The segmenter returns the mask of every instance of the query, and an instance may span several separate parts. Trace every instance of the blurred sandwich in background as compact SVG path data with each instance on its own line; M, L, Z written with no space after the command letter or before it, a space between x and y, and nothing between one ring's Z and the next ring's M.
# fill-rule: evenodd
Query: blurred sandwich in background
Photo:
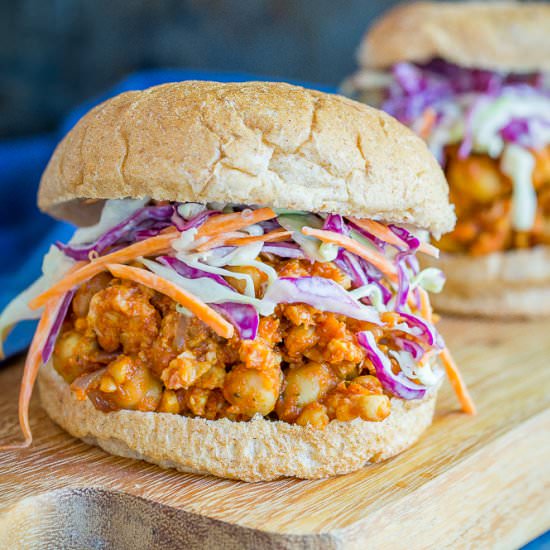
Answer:
M457 313L507 317L536 317L550 314L550 153L550 5L530 3L433 3L423 2L399 6L378 20L364 37L358 52L360 69L342 84L343 92L387 111L421 135L441 163L447 177L458 220L455 230L442 238L437 244L444 253L441 264L448 278L444 293L434 298L435 306L441 310Z

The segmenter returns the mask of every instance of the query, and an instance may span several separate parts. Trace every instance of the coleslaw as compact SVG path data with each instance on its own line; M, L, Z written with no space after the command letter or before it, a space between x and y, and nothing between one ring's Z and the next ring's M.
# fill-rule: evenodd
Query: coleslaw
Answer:
M443 274L434 268L420 272L414 255L420 250L434 254L431 248L423 249L421 240L407 228L370 221L370 227L378 236L365 230L361 221L331 214L294 212L277 213L269 208L234 205L202 205L151 201L128 205L125 200L108 200L98 225L77 232L69 244L57 243L54 251L45 258L43 282L34 285L13 300L0 317L0 326L5 328L57 304L46 334L40 334L41 362L48 361L76 289L95 274L107 269L115 276L125 276L165 293L178 302L178 311L188 314L192 312L224 338L238 337L243 340L256 340L260 318L271 315L280 304L307 304L319 311L332 312L384 330L358 332L357 340L387 393L405 399L419 399L440 382L440 369L432 359L443 352L445 346L431 319L431 311L422 298L422 293L441 290ZM290 258L299 261L334 263L350 282L347 288L328 278L317 276L279 276L274 263ZM263 272L263 285L258 289L246 271L235 269L252 266ZM25 369L38 369L40 361L36 362ZM383 240L382 235L395 235L389 242ZM464 387L460 398L470 400Z

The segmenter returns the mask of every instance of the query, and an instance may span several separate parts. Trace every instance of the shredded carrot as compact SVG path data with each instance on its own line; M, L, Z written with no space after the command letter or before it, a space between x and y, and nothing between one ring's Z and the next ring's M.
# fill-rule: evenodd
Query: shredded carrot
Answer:
M420 298L420 312L421 316L427 320L428 322L433 323L433 313L428 294L423 288L419 287L418 286L418 290Z
M386 324L391 327L392 327L401 322L401 317L399 313L398 312L390 311L385 311L380 314L380 319Z
M19 413L19 421L22 432L25 438L23 442L5 446L1 446L0 450L12 450L25 448L30 446L32 442L32 434L29 421L29 406L35 381L40 367L42 363L42 350L55 320L57 312L63 298L62 296L49 300L41 317L31 343L25 362L20 390L18 407Z
M313 236L324 242L335 244L361 257L373 265L393 281L397 280L396 270L392 263L387 258L375 251L367 248L360 243L349 237L341 234L330 231L310 228L311 227L304 227L301 232L307 236Z
M219 314L201 300L175 284L160 276L141 268L132 267L120 264L109 263L105 266L114 276L123 279L131 280L155 290L169 297L190 311L215 331L218 335L228 339L232 337L234 332L234 327Z
M210 217L198 230L197 237L212 236L223 232L236 231L254 224L274 218L277 214L270 208L261 208L256 210L245 210L241 212L226 214L222 214Z
M106 269L106 264L111 263L123 263L133 260L137 257L163 253L169 249L171 241L180 233L174 230L133 244L129 246L104 256L99 257L84 265L75 271L71 272L47 290L29 302L30 309L37 309L42 306L53 297L64 293L88 280Z
M447 347L440 353L440 357L445 369L450 382L465 413L473 415L476 414L476 408L474 403L463 380L456 364ZM421 316L425 318L428 322L433 323L434 321L432 309L429 300L428 294L423 288L418 288L420 296L421 308Z
M249 236L241 232L229 232L213 237L204 243L196 247L196 250L202 252L220 246L243 246L254 243L261 242L273 242L287 240L293 233L280 228L269 233L256 236Z
M476 415L476 407L464 381L447 347L440 354L440 358L444 366L450 382L456 394L464 412L471 415Z
M429 243L424 241L420 241L420 245L418 249L418 251L435 258L439 258L440 253L439 249L435 246Z
M349 219L355 224L380 239L390 244L400 247L406 246L406 243L397 235L391 231L388 227L383 224L373 220L361 219L350 217ZM419 251L436 258L439 257L439 250L434 246L429 243L421 241L418 249Z
M436 122L437 118L437 114L433 108L429 107L424 110L421 116L420 125L417 132L420 137L425 140L428 138Z
M282 241L286 240L291 237L292 233L291 231L286 231L282 229L278 229L263 235L246 237L240 238L232 238L227 240L226 243L227 245L236 246L242 246L258 242L273 242Z

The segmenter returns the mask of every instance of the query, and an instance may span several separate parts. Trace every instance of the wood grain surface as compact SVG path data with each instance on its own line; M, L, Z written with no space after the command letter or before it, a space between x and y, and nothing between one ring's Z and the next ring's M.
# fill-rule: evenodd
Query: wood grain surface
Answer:
M31 449L0 453L0 547L40 548L44 547L153 548L162 547L217 548L397 548L518 547L550 527L550 384L547 376L550 353L550 323L496 323L477 321L447 320L441 323L441 330L458 361L478 406L478 416L471 418L457 412L457 404L448 386L441 392L434 424L415 447L387 462L365 468L353 474L325 480L303 481L293 479L253 484L178 473L141 462L111 456L72 438L51 422L33 398L31 416L35 442ZM18 438L16 402L21 361L0 370L0 441Z

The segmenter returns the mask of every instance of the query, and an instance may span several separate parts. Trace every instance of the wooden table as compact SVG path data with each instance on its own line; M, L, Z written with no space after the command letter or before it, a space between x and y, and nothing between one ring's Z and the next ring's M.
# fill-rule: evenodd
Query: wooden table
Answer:
M185 474L110 455L71 438L47 418L34 397L31 414L35 443L31 449L0 454L0 547L127 548L290 548L455 548L470 545L475 548L516 547L530 540L550 527L550 389L549 378L550 346L550 322L501 324L477 321L446 320L440 327L463 371L480 411L474 419L458 413L455 399L447 385L441 393L434 424L416 446L397 457L346 476L316 481L285 480L253 484ZM20 361L0 370L0 440L13 439L18 433L16 407Z

